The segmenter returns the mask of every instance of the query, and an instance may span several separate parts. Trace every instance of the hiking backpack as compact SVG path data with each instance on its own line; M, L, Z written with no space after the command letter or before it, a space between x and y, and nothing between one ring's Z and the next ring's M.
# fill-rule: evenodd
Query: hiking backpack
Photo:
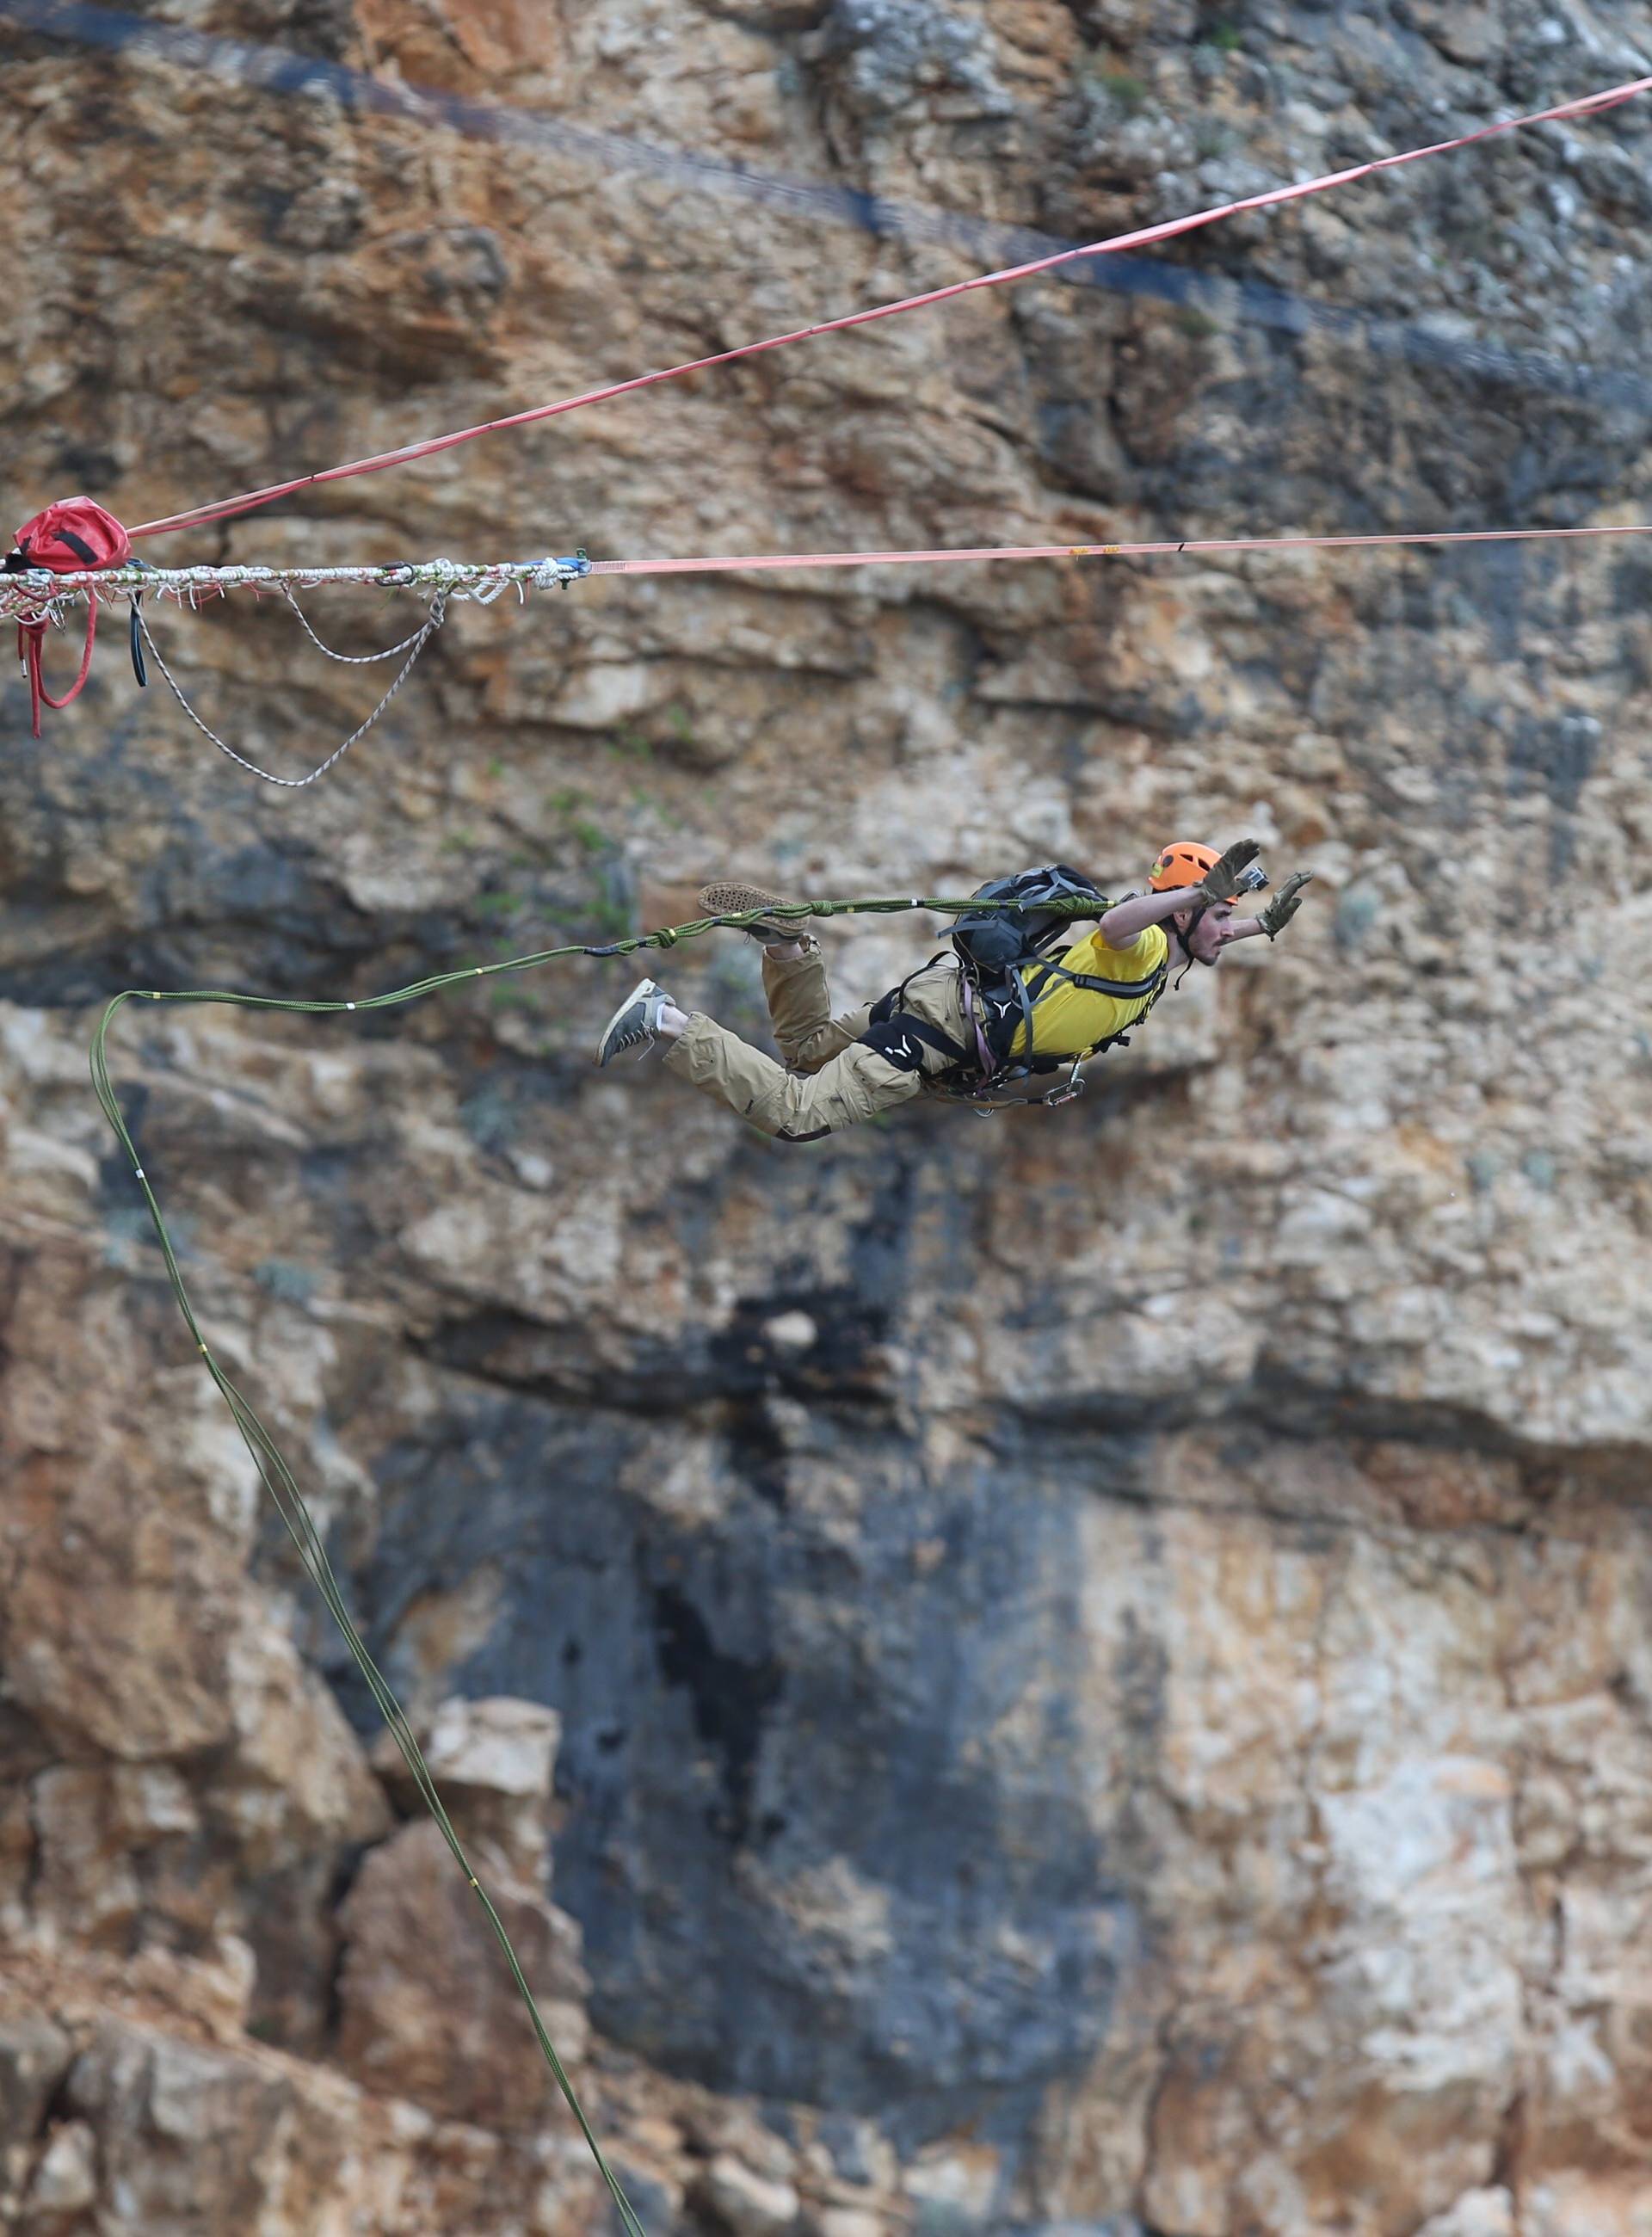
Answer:
M1068 971L1049 958L1049 950L1073 942L1080 921L1100 919L1112 904L1093 881L1067 865L1054 864L990 881L975 890L971 899L999 906L962 913L949 935L965 978L977 1046L968 1050L904 1008L908 979L873 1006L868 1040L879 1048L892 1032L910 1035L949 1058L948 1068L925 1083L945 1093L963 1093L973 1100L987 1091L1033 1074L1072 1068L1068 1084L1044 1100L1067 1101L1082 1086L1077 1066L1089 1057L1127 1039L1116 1034L1073 1059L1034 1052L1033 1009L1041 994L1056 980L1121 999L1156 1000L1166 980L1166 964L1145 980L1123 982ZM1089 903L1081 912L1056 911L1048 905L1057 901ZM1011 1047L1024 1025L1027 1046L1021 1055L1012 1059Z

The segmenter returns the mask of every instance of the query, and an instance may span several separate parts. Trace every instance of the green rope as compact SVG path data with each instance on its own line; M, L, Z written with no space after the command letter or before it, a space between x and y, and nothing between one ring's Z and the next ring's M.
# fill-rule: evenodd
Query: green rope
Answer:
M329 1609L436 1825L480 1905L527 2010L538 2043L615 2203L627 2237L645 2237L640 2222L605 2157L546 2029L507 1931L449 1818L418 1740L391 1686L373 1660L349 1611L324 1545L292 1470L256 1412L216 1358L196 1316L153 1184L142 1166L109 1076L107 1044L113 1020L129 1002L206 1003L317 1015L388 1009L473 980L525 971L572 955L619 957L653 947L664 950L722 926L741 928L763 920L820 918L925 909L948 914L1016 904L968 899L885 898L765 905L751 911L705 918L599 946L572 943L500 961L439 973L376 996L353 1001L279 999L228 990L126 989L108 1003L93 1035L89 1059L93 1089L142 1189L178 1308L207 1371L217 1387L308 1574ZM1041 911L1075 917L1094 913L1094 902L1040 902Z

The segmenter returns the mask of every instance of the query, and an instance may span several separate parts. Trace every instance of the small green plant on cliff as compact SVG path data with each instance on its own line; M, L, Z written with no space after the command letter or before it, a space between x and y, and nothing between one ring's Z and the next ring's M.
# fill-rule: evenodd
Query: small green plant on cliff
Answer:
M654 750L652 741L635 729L627 725L609 736L605 742L607 750L620 756L643 762L651 761Z
M1097 82L1116 106L1131 115L1137 113L1144 107L1149 96L1150 89L1145 81L1131 73L1115 69L1104 69L1097 73Z

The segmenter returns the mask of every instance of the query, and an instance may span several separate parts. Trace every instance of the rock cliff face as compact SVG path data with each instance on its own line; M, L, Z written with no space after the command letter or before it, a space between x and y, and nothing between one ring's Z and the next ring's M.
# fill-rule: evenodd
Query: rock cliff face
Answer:
M211 1337L294 1460L367 1634L418 1718L581 2089L654 2237L1642 2237L1652 2226L1652 1540L1647 1519L1652 1016L1644 993L1652 560L1623 543L585 585L527 608L458 609L380 727L311 791L258 787L105 656L85 698L34 744L18 690L0 704L0 2218L30 2236L593 2232L607 2210L462 1885L408 1793L173 1311L144 1212L85 1086L96 1006L127 983L356 997L445 967L679 916L702 876L741 870L804 894L949 889L1058 855L1125 889L1166 835L1252 832L1319 880L1289 940L1193 975L1073 1110L993 1118L932 1107L813 1149L772 1147L652 1068L597 1076L586 1050L627 967L582 963L361 1019L129 1010L116 1077ZM223 0L112 52L2 26L13 511L84 486L129 521L968 274L991 246L888 208L1088 239L1642 73L1652 9L1136 0L620 0L591 10L495 0ZM162 546L169 561L772 551L1644 518L1652 386L1642 376L1649 116L1632 106L1200 234L1166 265L1003 291L682 383ZM240 750L298 774L358 721L373 684L323 663L284 608L242 604L155 621L180 681ZM886 200L880 229L534 135L530 113ZM732 937L668 959L677 996L757 1032L756 961ZM845 994L877 992L923 953L922 921L867 921L828 935ZM312 616L349 653L402 635L412 608L337 597ZM419 115L377 114L352 71L440 94ZM259 41L330 66L274 83Z

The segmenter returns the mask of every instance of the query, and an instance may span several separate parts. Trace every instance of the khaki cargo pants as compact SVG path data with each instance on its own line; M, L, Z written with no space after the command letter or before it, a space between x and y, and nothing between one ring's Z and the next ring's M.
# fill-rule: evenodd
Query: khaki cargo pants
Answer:
M918 1094L923 1078L943 1069L948 1060L940 1052L914 1041L915 1068L904 1068L860 1041L869 1022L869 1005L833 1019L825 967L817 942L809 936L799 957L763 956L763 986L783 1066L697 1012L667 1053L666 1064L766 1134L783 1140L810 1140L843 1131ZM919 976L909 987L903 1007L966 1046L971 1039L955 967Z

